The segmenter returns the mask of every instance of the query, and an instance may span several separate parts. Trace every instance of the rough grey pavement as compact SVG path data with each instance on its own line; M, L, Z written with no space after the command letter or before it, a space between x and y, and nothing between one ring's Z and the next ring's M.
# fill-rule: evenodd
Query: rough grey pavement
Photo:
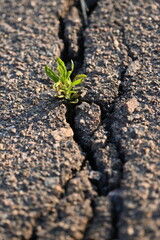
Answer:
M90 1L86 1L89 8L88 17L88 26L85 27L79 1L37 0L1 0L0 9L0 152L0 240L152 240L160 240L160 183L159 102L160 59L158 53L160 46L160 39L159 20L160 13L158 0L101 0L93 5ZM87 78L84 82L81 103L77 106L67 105L55 98L51 82L44 74L44 66L48 64L53 67L55 56L60 56L68 64L71 58L76 62L76 72L87 74Z

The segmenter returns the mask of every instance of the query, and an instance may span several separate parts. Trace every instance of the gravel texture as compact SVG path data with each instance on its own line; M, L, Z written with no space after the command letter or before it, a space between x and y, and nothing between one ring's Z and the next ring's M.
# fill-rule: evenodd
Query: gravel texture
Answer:
M96 1L85 1L90 10L88 14L88 26L84 27L84 21L79 2L75 1L41 0L2 0L0 6L0 128L0 240L134 240L160 240L160 192L159 181L160 177L159 160L160 152L159 135L159 81L160 77L158 49L160 45L159 36L159 18L160 14L158 0L117 0L99 0L96 6ZM50 80L45 76L44 67L47 63L53 67L55 56L60 56L68 63L72 57L76 64L76 72L85 73L87 77L83 84L83 90L81 102L78 106L69 106L55 98Z

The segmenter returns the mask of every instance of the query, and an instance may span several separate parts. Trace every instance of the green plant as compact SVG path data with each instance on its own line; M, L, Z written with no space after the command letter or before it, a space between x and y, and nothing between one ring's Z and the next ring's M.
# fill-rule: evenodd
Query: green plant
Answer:
M71 70L67 71L67 69L63 61L58 57L56 58L57 70L57 74L53 71L46 65L45 67L45 71L47 75L54 83L53 87L57 92L59 94L55 95L59 98L63 98L66 100L70 101L70 103L77 103L79 100L79 95L80 97L78 90L81 88L79 87L75 87L78 85L83 81L86 76L85 74L76 75L72 81L70 77L74 69L74 63L71 59Z

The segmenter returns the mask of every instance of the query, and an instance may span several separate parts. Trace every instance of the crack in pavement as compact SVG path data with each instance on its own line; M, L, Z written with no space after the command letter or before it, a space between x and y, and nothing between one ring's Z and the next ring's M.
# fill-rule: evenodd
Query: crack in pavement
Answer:
M75 111L75 106L74 108L71 106L67 106L68 111L67 111L66 115L66 119L69 124L74 132L74 139L81 147L85 153L86 157L82 165L81 171L88 160L91 168L90 170L93 171L94 169L95 173L98 169L94 158L94 151L92 151L90 147L87 147L83 145L78 136L77 132L75 128L75 119L76 115L74 111ZM70 58L69 49L69 42L65 35L65 30L67 21L65 19L61 19L61 28L60 33L61 31L61 37L64 43L65 48L64 49L61 55L62 59L67 63ZM79 50L78 51L78 55L74 54L73 55L72 59L78 59L79 62L79 57L81 57L81 64L77 67L76 65L76 71L77 73L83 63L83 57L82 52L84 55L84 45L80 44L80 42L85 39L82 39L82 30L84 30L84 26L81 26L77 32L77 39L79 34L81 34L81 37L79 37L80 41L77 41ZM104 191L100 190L103 186L100 183L101 179L93 183L96 185L96 190L99 196L103 196L101 195L107 196L108 193L114 189L107 190L108 191L104 193L100 193ZM116 221L115 215L116 215L115 211L116 207L114 207L114 211L113 209L111 214L115 216L111 216L112 220L114 226ZM101 120L103 119L103 115L107 115L105 109L104 111L102 106L99 106L103 114L101 112L100 116ZM93 216L88 223L88 226L92 220L94 217L94 208L93 199L92 201L92 206ZM91 138L97 130L99 126L97 126L97 128L93 130L90 136ZM107 184L108 180L106 181L103 183L104 187ZM123 77L125 72L125 71L122 74L121 81ZM109 134L111 139L111 132L109 133L108 131L108 136ZM80 104L86 103L82 101L81 100ZM87 229L88 227L86 225L86 231L85 231L87 234ZM82 239L86 238L85 237L85 233L83 237ZM117 150L119 149L116 146ZM110 142L109 137L108 140ZM122 172L121 170L121 174L122 176ZM117 185L116 187L115 189L117 189ZM71 12L70 10L69 15ZM66 185L67 186L68 182Z
M96 163L94 156L95 152L92 150L90 146L85 147L87 145L83 144L78 135L77 131L75 127L75 119L76 115L74 111L75 111L75 106L74 108L67 106L68 112L67 110L66 117L67 121L70 125L72 129L74 132L74 139L81 147L85 153L86 157L82 165L81 171L87 160L88 160L92 170L97 171L97 170L101 172ZM111 212L112 226L113 230L112 231L113 238L116 238L118 235L117 225L119 218L120 212L123 210L117 207L117 202L121 202L121 198L119 196L110 194L111 203L112 214ZM114 121L109 120L109 126L108 123L106 128L107 132L107 146L110 142L111 143L115 146L115 150L116 150L118 154L117 158L121 160L121 166L118 171L119 175L118 180L122 179L123 177L123 169L124 159L121 153L120 152L119 146L112 140L112 134L111 125ZM114 187L110 187L106 190L102 190L104 186L108 185L108 176L107 178L101 185L101 178L95 183L96 189L98 196L106 196L111 192L116 189L120 189L120 182ZM63 32L63 34L61 34L62 40L63 38L65 48L62 53L62 58L66 63L70 57L69 51L69 42L65 35L65 19L61 19L61 32ZM122 83L127 69L126 67L121 73L120 79L121 81L116 99L123 95ZM100 107L101 111L100 117L102 121L100 125L103 126L103 122L104 118L108 113L100 104L97 105ZM82 49L77 51L82 54L84 54L84 46L78 41L77 41L79 49ZM94 218L94 213L95 211L93 202L95 201L93 199L92 201L92 206L93 216L88 223L88 225L91 223ZM83 63L83 57L81 54L81 65L77 67L76 71L77 73ZM84 27L83 25L77 32L77 37L80 32L82 36L82 30ZM94 128L94 130L90 136L91 139L92 137L97 130L99 126L99 124L95 130ZM115 99L112 104L112 114L114 114L114 105ZM86 225L86 230L83 238L85 239L85 236L88 230L88 228ZM85 101L81 101L80 104L86 103L85 102ZM78 58L76 59L79 59L80 54L78 54ZM129 48L128 50L128 56L129 54ZM93 101L92 103L97 103ZM104 176L103 172L102 170L102 173ZM122 206L122 202L120 205ZM82 38L79 39L83 40ZM74 55L73 58L74 60Z

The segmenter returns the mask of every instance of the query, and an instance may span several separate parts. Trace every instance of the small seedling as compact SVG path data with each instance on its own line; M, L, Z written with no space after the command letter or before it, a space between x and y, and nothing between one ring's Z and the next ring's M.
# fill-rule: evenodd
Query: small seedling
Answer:
M82 82L86 76L85 74L76 75L72 81L70 77L74 69L74 63L71 59L71 70L67 71L67 69L64 62L58 57L56 58L57 70L58 75L53 71L46 65L45 67L45 71L47 75L54 83L53 87L57 92L59 94L55 95L59 98L62 98L69 101L71 103L77 103L79 100L80 95L78 91L78 90L82 88L76 86L82 83Z

